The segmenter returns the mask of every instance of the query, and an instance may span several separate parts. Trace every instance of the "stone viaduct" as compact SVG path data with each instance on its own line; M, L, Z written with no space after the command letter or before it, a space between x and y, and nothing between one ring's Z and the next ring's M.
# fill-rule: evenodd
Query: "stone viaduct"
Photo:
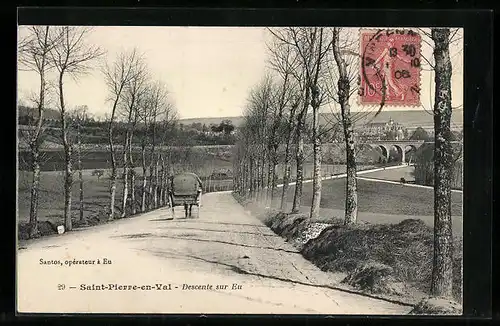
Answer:
M426 142L422 140L380 140L376 141L371 141L360 143L359 146L361 148L368 147L374 149L378 149L387 163L389 161L390 153L392 148L396 149L403 164L406 160L406 155L411 153L415 153L417 149L426 143L434 143L432 142Z

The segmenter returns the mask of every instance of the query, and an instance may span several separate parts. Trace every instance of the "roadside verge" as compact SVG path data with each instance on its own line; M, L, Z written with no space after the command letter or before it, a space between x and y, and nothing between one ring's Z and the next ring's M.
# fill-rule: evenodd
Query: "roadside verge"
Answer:
M297 248L302 256L324 271L336 274L342 273L345 277L335 287L343 288L368 296L415 307L415 314L461 314L462 282L462 244L457 242L453 267L454 301L431 298L430 291L433 250L433 230L422 221L417 219L407 219L397 224L377 224L361 223L351 226L344 226L342 219L333 218L327 222L311 220L304 214L289 214L267 208L257 202L248 200L233 194L236 200L253 215L260 219L275 233Z

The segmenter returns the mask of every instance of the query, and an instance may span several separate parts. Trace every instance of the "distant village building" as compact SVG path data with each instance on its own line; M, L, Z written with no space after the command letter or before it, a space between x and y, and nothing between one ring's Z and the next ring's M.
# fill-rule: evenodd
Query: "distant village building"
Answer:
M404 139L405 135L405 130L404 126L396 122L390 117L389 120L384 122L371 122L366 124L359 127L357 131L358 137L362 138L366 140L379 140L384 139L389 132L394 133L395 140L400 140Z
M400 127L398 127L396 134L396 140L403 140L404 138L404 132L402 128Z

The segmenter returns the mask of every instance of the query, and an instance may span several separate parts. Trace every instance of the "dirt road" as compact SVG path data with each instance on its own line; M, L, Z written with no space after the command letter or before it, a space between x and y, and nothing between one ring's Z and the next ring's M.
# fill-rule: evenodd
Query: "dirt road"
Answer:
M176 213L176 218L172 221L169 210L163 209L128 219L33 242L20 244L18 255L18 312L56 312L61 313L82 312L105 313L216 313L325 314L406 314L411 308L342 291L331 288L338 280L306 261L292 246L276 235L261 222L246 212L232 197L230 193L214 193L204 195L199 218L184 219L180 208Z

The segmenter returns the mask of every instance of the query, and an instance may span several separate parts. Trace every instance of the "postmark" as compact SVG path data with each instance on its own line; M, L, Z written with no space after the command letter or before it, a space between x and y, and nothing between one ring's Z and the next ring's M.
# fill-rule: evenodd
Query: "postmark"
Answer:
M405 29L381 29L377 30L369 29L361 29L360 34L360 55L361 53L359 96L359 104L371 106L376 105L385 106L420 106L421 37L416 31Z

